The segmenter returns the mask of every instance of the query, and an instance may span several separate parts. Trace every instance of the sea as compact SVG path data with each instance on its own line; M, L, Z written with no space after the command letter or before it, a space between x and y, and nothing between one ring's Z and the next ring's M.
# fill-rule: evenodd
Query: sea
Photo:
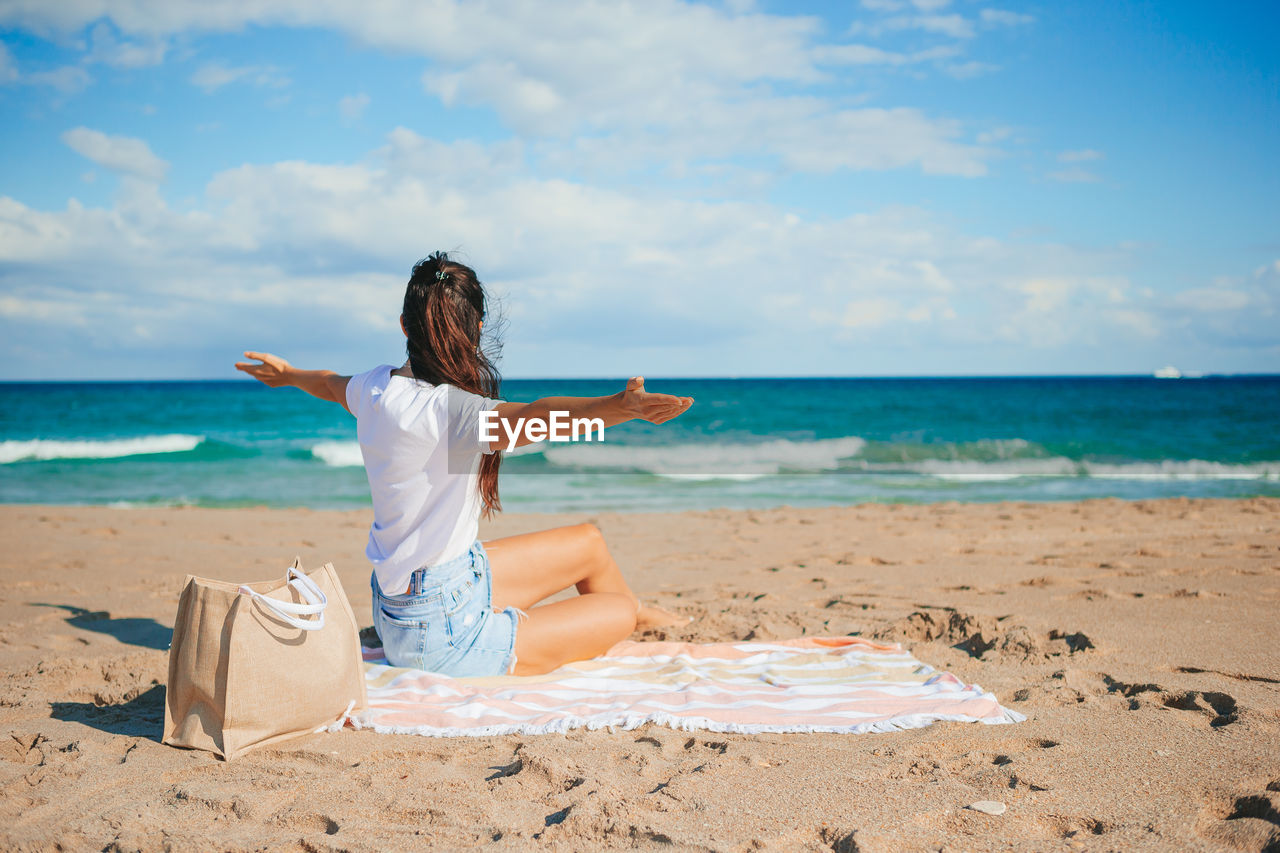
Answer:
M505 457L499 486L506 511L648 511L892 503L966 502L1280 496L1280 376L1207 376L1188 380L1141 377L647 379L647 389L695 397L695 405L683 416L660 426L634 421L605 431L603 441L531 445ZM295 389L272 389L248 380L0 384L0 502L156 506L361 508L371 504L351 415ZM501 396L522 402L553 395L596 396L619 390L619 380L505 380Z

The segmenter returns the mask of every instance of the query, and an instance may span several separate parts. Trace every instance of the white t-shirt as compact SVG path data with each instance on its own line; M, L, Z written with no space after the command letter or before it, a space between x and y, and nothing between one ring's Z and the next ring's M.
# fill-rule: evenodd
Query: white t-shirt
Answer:
M482 455L497 449L479 441L479 413L503 402L470 393L450 385L435 385L392 374L393 366L382 365L350 379L346 391L347 408L356 416L358 439L370 486L375 515L365 553L374 568L380 588L387 594L404 593L414 570L444 562L464 554L476 539L482 503L478 491L478 472Z

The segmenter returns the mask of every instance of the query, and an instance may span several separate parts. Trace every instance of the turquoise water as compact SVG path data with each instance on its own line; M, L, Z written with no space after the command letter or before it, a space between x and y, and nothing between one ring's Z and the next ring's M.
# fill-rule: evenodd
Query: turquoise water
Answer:
M1110 496L1132 499L1174 496L1280 496L1280 377L1218 377L1172 380L1126 378L882 379L649 379L647 388L696 397L697 403L686 415L661 427L634 422L609 430L603 443L536 445L506 459L500 484L509 511L628 510L830 505L872 501L912 502L1021 500L1048 501ZM0 384L0 502L154 505L361 507L370 502L350 415L293 389L272 390L251 381L212 382ZM507 380L502 388L505 399L613 393L621 382L590 380Z

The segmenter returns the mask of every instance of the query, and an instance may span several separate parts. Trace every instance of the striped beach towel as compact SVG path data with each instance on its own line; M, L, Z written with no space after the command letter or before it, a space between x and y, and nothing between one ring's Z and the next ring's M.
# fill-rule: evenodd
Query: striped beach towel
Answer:
M650 722L678 729L744 733L787 732L866 733L921 727L941 720L1001 724L1021 721L1025 717L1002 707L993 695L919 662L900 647L851 637L809 637L782 641L698 643L620 641L601 657L569 664L544 675L458 678L388 665L380 649L364 649L369 708L348 719L355 728L432 736L481 736L562 732L577 727L631 729Z

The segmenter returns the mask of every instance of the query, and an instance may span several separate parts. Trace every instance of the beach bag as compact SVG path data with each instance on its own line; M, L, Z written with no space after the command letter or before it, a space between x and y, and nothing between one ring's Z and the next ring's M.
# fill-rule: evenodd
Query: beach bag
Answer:
M170 650L163 742L170 745L211 751L229 760L253 748L313 732L368 706L357 623L332 563L305 574L297 558L281 580L238 585L189 575L181 593Z

